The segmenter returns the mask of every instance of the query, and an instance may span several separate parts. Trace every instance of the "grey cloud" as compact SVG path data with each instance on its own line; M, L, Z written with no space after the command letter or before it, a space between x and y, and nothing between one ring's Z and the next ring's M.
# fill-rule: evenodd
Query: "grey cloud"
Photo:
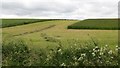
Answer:
M21 17L38 17L43 18L41 17L54 18L75 18L77 19L88 18L105 17L117 17L117 11L118 13L117 8L118 8L117 5L118 0L112 1L114 0L105 0L107 1L101 0L90 0L92 1L84 0L43 0L45 1L39 0L40 1L36 0L9 0L10 1L4 0L2 3L2 15L4 15L4 17L11 15ZM0 17L2 17L1 15Z

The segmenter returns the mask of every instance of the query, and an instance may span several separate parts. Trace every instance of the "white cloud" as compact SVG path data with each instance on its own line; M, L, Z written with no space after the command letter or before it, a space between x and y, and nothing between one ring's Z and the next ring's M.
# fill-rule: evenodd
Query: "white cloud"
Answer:
M108 17L108 18L112 17L113 18L118 16L118 1L120 0L2 0L2 13L0 10L1 15L0 16L2 18L13 18L18 17L39 18L55 18L76 19L93 18L103 18Z

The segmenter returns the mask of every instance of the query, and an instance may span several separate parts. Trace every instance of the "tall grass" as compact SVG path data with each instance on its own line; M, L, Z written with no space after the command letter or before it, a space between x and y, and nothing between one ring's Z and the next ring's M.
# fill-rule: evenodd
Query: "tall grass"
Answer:
M12 39L8 39L4 41L3 42L3 47L2 51L3 57L3 66L116 66L118 65L118 61L120 58L117 53L116 53L108 47L108 45L103 46L105 47L99 47L97 43L93 42L90 43L96 43L94 44L90 44L86 46L87 45L81 45L80 43L76 42L71 42L70 48L64 48L62 44L63 43L61 43L57 41L55 41L58 45L55 49L47 48L46 52L44 49L34 50L32 48L28 47L28 43L27 45L23 40L15 39L10 38ZM116 51L118 51L119 46L116 46Z

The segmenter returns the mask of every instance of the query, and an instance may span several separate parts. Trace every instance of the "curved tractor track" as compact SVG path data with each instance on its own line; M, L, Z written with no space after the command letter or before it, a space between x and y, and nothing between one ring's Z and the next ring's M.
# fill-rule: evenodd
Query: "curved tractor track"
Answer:
M42 29L32 31L28 32L26 32L14 35L12 36L20 36L33 33L42 31L56 26L57 25L50 25L50 26L42 28Z

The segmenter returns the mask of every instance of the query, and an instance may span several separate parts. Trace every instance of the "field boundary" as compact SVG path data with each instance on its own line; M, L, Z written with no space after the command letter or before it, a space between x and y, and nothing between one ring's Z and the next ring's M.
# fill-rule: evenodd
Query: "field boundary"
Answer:
M50 25L50 26L37 30L32 31L28 32L26 32L14 35L12 36L19 36L29 34L42 31L56 26L57 25Z

